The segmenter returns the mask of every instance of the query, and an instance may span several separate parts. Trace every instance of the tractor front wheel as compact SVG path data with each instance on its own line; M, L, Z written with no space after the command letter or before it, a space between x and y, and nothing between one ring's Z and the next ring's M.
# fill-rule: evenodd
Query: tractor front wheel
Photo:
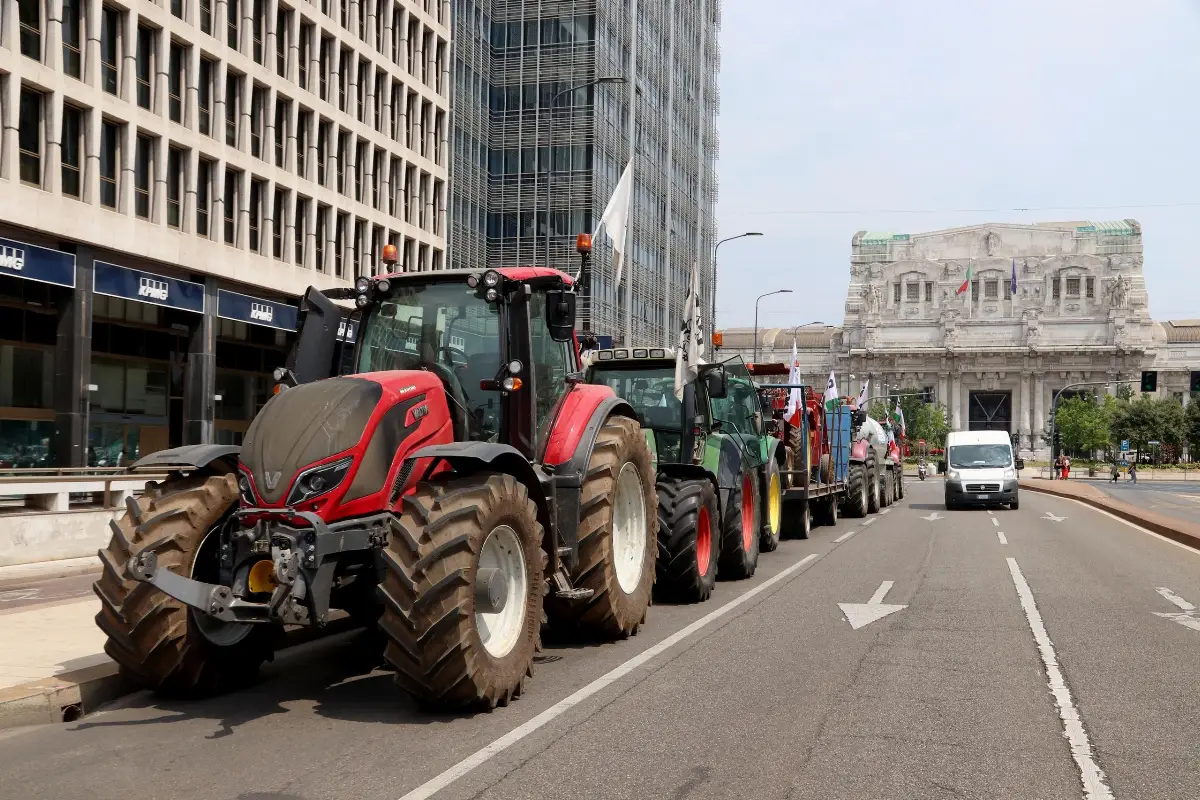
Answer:
M760 503L756 476L743 467L743 471L734 478L734 486L729 492L723 515L720 569L722 578L741 579L752 577L756 569L759 555L759 521Z
M865 467L866 481L868 492L868 500L867 509L868 513L873 514L878 513L881 507L881 479L875 464L872 460L868 460Z
M783 524L783 486L778 463L772 458L765 467L763 516L760 534L760 552L773 552L778 548Z
M686 602L705 601L711 594L715 584L718 563L718 506L714 487L709 481L662 478L658 484L658 558L656 564L658 590L671 599Z
M435 483L421 483L413 494L404 498L401 514L390 519L387 547L381 553L386 572L381 588L384 603L379 625L387 641L385 657L395 669L396 682L423 704L446 709L503 707L522 693L539 643L543 581L542 527L527 488L510 475L482 473Z
M206 696L242 687L253 680L262 661L271 657L273 625L221 622L192 609L145 583L126 577L125 568L131 557L146 552L156 553L159 568L207 582L219 582L220 531L239 498L234 474L214 476L173 477L152 486L139 499L128 501L126 514L110 524L113 535L107 547L98 553L103 571L92 587L102 603L95 621L108 638L104 650L117 664L124 677L162 694L181 696Z
M646 618L655 577L658 520L654 510L656 499L650 453L644 434L636 422L625 417L611 416L599 431L582 487L578 536L579 567L573 577L575 588L592 590L592 597L574 603L550 597L546 607L551 624L573 626L588 635L604 639L624 638L635 633Z

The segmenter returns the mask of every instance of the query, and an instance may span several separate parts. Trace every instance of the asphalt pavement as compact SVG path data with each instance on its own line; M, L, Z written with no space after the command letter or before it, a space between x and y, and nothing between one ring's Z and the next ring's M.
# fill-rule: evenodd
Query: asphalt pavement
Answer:
M1090 482L1095 486L1116 499L1144 508L1184 520L1195 522L1200 520L1200 482L1168 481L1157 482L1140 480L1135 485L1123 476L1119 482Z
M25 579L10 581L0 581L0 612L11 609L22 608L37 605L62 603L93 596L92 584L98 576L98 573L49 578Z
M244 798L248 800L451 798L1094 798L1196 798L1200 781L1200 611L1200 554L1069 500L1024 492L1020 510L946 512L937 480L909 481L907 499L866 522L845 519L763 557L753 580L720 583L710 602L689 606L656 605L640 635L612 645L549 641L525 697L491 714L432 715L417 710L379 669L361 634L346 634L289 650L268 667L254 688L205 702L162 702L142 692L80 722L0 732L0 772L4 798L74 797L84 786L90 798Z

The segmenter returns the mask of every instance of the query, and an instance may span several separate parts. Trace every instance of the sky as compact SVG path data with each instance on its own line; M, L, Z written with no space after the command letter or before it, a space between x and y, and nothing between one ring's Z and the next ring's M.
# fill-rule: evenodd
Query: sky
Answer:
M719 250L717 328L754 325L756 296L783 287L794 292L761 300L759 326L789 326L816 321L841 325L847 289L851 238L857 230L918 232L978 223L1135 218L1142 223L1150 313L1157 319L1200 318L1200 284L1196 281L1200 238L1200 0L835 0L725 0L723 6L718 217L719 238L757 230L765 236L728 242Z

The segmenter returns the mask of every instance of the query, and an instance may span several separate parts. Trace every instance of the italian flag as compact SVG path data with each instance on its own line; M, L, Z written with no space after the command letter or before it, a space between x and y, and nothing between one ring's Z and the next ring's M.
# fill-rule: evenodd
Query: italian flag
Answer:
M956 290L956 296L960 295L968 290L972 278L974 273L974 265L972 261L968 266L968 267L964 281L960 287Z

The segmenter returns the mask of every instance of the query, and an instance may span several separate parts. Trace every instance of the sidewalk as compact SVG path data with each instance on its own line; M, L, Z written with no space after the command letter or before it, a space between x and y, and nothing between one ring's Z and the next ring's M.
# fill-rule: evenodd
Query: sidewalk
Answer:
M57 677L69 672L110 662L103 650L105 638L93 619L99 608L99 601L94 597L58 604L50 604L0 611L0 641L5 645L0 651L0 691L28 682Z
M1110 513L1185 545L1200 549L1200 523L1191 522L1137 506L1111 497L1092 483L1073 480L1057 481L1035 478L1021 478L1019 484L1022 489L1074 499Z

